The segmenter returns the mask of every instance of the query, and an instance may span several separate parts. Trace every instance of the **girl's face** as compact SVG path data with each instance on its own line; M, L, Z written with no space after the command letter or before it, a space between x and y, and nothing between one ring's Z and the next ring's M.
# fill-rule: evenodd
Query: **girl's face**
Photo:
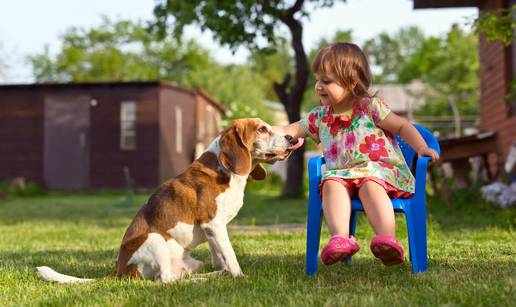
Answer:
M338 104L343 102L348 94L348 90L337 83L336 78L330 74L331 75L325 75L315 74L316 80L315 89L320 98L323 105L329 105L334 106Z

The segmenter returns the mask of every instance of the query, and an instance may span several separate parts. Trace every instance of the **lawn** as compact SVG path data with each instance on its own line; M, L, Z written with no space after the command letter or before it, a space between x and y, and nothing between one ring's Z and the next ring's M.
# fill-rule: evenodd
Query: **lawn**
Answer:
M510 306L516 301L516 211L500 211L482 202L476 190L454 194L453 207L447 208L439 201L431 200L429 206L429 272L413 275L408 262L396 267L385 267L373 258L368 248L372 232L362 215L359 221L357 237L362 248L350 266L342 264L329 267L321 265L318 275L313 278L304 276L305 233L301 231L285 232L229 233L245 277L234 279L228 276L221 276L200 282L183 282L164 285L151 281L106 279L90 284L54 284L41 281L35 273L34 266L48 265L63 273L84 277L100 277L112 273L117 249L124 231L139 206L129 206L121 204L123 193L74 194L52 194L36 197L23 197L0 200L0 306L17 305L85 305L89 306L122 305L218 306L222 305L283 306L337 306L462 305ZM306 199L288 200L279 198L275 192L262 191L246 193L246 203L232 225L255 225L304 223L306 216ZM402 243L407 246L406 232L403 217L398 216L398 232ZM210 263L206 244L193 253L197 258ZM136 194L135 203L142 204L148 195ZM323 232L322 244L326 242L329 233Z

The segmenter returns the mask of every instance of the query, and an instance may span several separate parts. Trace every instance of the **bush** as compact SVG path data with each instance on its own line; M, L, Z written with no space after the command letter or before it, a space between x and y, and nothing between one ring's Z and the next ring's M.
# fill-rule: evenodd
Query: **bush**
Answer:
M30 181L26 181L24 177L18 177L13 179L0 181L0 198L5 197L13 196L24 197L28 197L39 196L47 194L47 191L45 190L36 183Z

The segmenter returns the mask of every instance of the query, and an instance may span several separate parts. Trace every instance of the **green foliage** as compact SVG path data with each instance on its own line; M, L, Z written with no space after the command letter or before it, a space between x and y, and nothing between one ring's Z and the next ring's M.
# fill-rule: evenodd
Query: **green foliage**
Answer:
M182 37L183 29L188 25L196 24L203 30L211 30L216 40L228 46L234 50L241 45L251 49L271 48L275 49L282 39L277 37L279 23L284 22L284 18L289 14L289 10L296 11L301 18L309 16L309 10L333 6L335 0L307 0L311 7L304 5L304 1L298 1L294 4L290 1L279 0L269 1L249 1L245 0L223 1L212 0L208 1L178 1L158 0L154 10L154 14L156 18L155 27L161 35L165 35L170 28L176 37Z
M514 29L516 28L516 24L514 16L516 15L516 4L513 4L509 9L501 9L490 12L482 12L479 17L475 19L472 26L476 33L483 33L487 39L493 41L500 41L507 46L514 42Z
M478 93L479 82L478 75L479 66L478 55L478 40L476 34L466 32L456 25L443 37L424 36L423 32L417 27L411 26L401 29L392 35L383 33L365 43L364 49L373 68L374 80L375 84L388 83L406 84L416 79L421 81L429 87L426 93L426 103L420 111L420 115L452 115L448 101L452 95L455 100L460 114L478 114L478 106L479 102Z
M267 109L264 104L265 100L265 89L268 84L266 79L262 76L252 71L248 65L221 65L214 62L203 69L192 71L189 77L188 83L194 87L199 87L205 90L218 101L225 105L228 110L226 114L226 120L245 117L259 117L268 122L272 122L272 114L271 110Z
M447 115L451 114L450 108L445 105L451 94L455 100L460 114L473 115L479 113L479 84L478 73L479 69L478 52L478 39L474 33L466 33L458 27L453 27L452 29L440 43L439 48L430 54L429 58L431 64L421 77L421 79L425 84L429 84L435 92L431 94L426 104L420 112L424 114L437 115ZM439 104L443 107L436 108Z
M516 26L515 18L516 14L516 4L513 4L509 9L501 9L490 12L482 12L478 18L474 20L472 27L476 33L481 33L490 41L501 41L506 47L514 43L515 38L514 33ZM508 101L513 101L516 96L516 81L511 81L509 88L509 94L504 98Z
M256 73L264 77L264 78L268 83L266 87L266 98L272 101L278 101L279 99L274 91L273 84L282 82L283 79L286 74L293 74L295 69L289 49L290 42L285 38L280 37L277 39L278 43L276 48L260 49L253 49L249 58L251 69Z
M47 194L47 191L37 184L37 183L29 181L22 181L24 182L17 185L15 181L9 180L0 181L0 199L3 197L29 197L42 196Z
M425 38L422 30L415 26L410 26L402 28L391 36L385 32L381 33L375 38L368 40L364 46L364 52L368 55L371 66L382 68L375 75L375 83L381 84L384 83L406 83L411 80L417 78L418 72L421 73L415 61L422 56L416 53L422 51Z
M150 33L141 22L120 21L114 22L105 18L100 26L89 29L71 28L64 34L61 51L53 58L47 49L42 53L30 57L35 78L39 82L52 82L127 81L164 80L174 82L190 88L202 88L228 109L228 119L239 117L261 117L265 120L269 120L271 115L264 105L264 90L266 83L263 77L251 71L247 65L223 65L216 62L207 51L191 40L186 42L169 37L161 39L154 33Z
M149 34L141 22L121 21L113 22L105 17L101 25L92 29L72 28L65 32L62 38L62 49L54 58L49 53L48 48L41 54L32 55L29 59L33 67L34 75L38 82L97 81L166 80L184 84L188 83L189 72L201 69L209 64L211 60L207 52L192 41L182 42L169 37L159 41L156 35Z

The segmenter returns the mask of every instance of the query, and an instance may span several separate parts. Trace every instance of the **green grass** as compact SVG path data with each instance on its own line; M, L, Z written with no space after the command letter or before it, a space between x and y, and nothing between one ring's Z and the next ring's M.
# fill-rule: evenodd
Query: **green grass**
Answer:
M201 282L183 282L164 285L151 281L106 279L90 284L54 284L41 281L35 273L34 266L48 265L65 274L87 277L100 277L112 273L118 246L125 229L138 208L118 205L124 195L115 193L79 194L74 195L54 194L39 197L0 199L0 306L19 305L73 305L96 306L113 305L228 306L239 305L268 306L275 305L296 306L313 305L317 306L460 305L510 306L516 301L516 211L499 211L482 202L476 191L455 194L453 207L447 208L437 200L429 203L429 272L422 274L412 274L409 261L397 267L385 267L373 258L367 246L373 233L362 215L359 221L357 237L362 249L354 259L352 265L321 266L316 278L304 277L305 233L298 232L231 233L232 242L241 266L246 276L234 279L227 276L221 276ZM246 196L246 204L232 224L249 225L304 223L306 218L306 199L288 200L278 198L275 192L248 192ZM206 244L194 251L194 257L209 263L209 257ZM404 218L400 216L398 220L398 235L403 244L407 246ZM134 201L143 204L148 195L138 194ZM323 232L322 244L326 242L329 233Z

